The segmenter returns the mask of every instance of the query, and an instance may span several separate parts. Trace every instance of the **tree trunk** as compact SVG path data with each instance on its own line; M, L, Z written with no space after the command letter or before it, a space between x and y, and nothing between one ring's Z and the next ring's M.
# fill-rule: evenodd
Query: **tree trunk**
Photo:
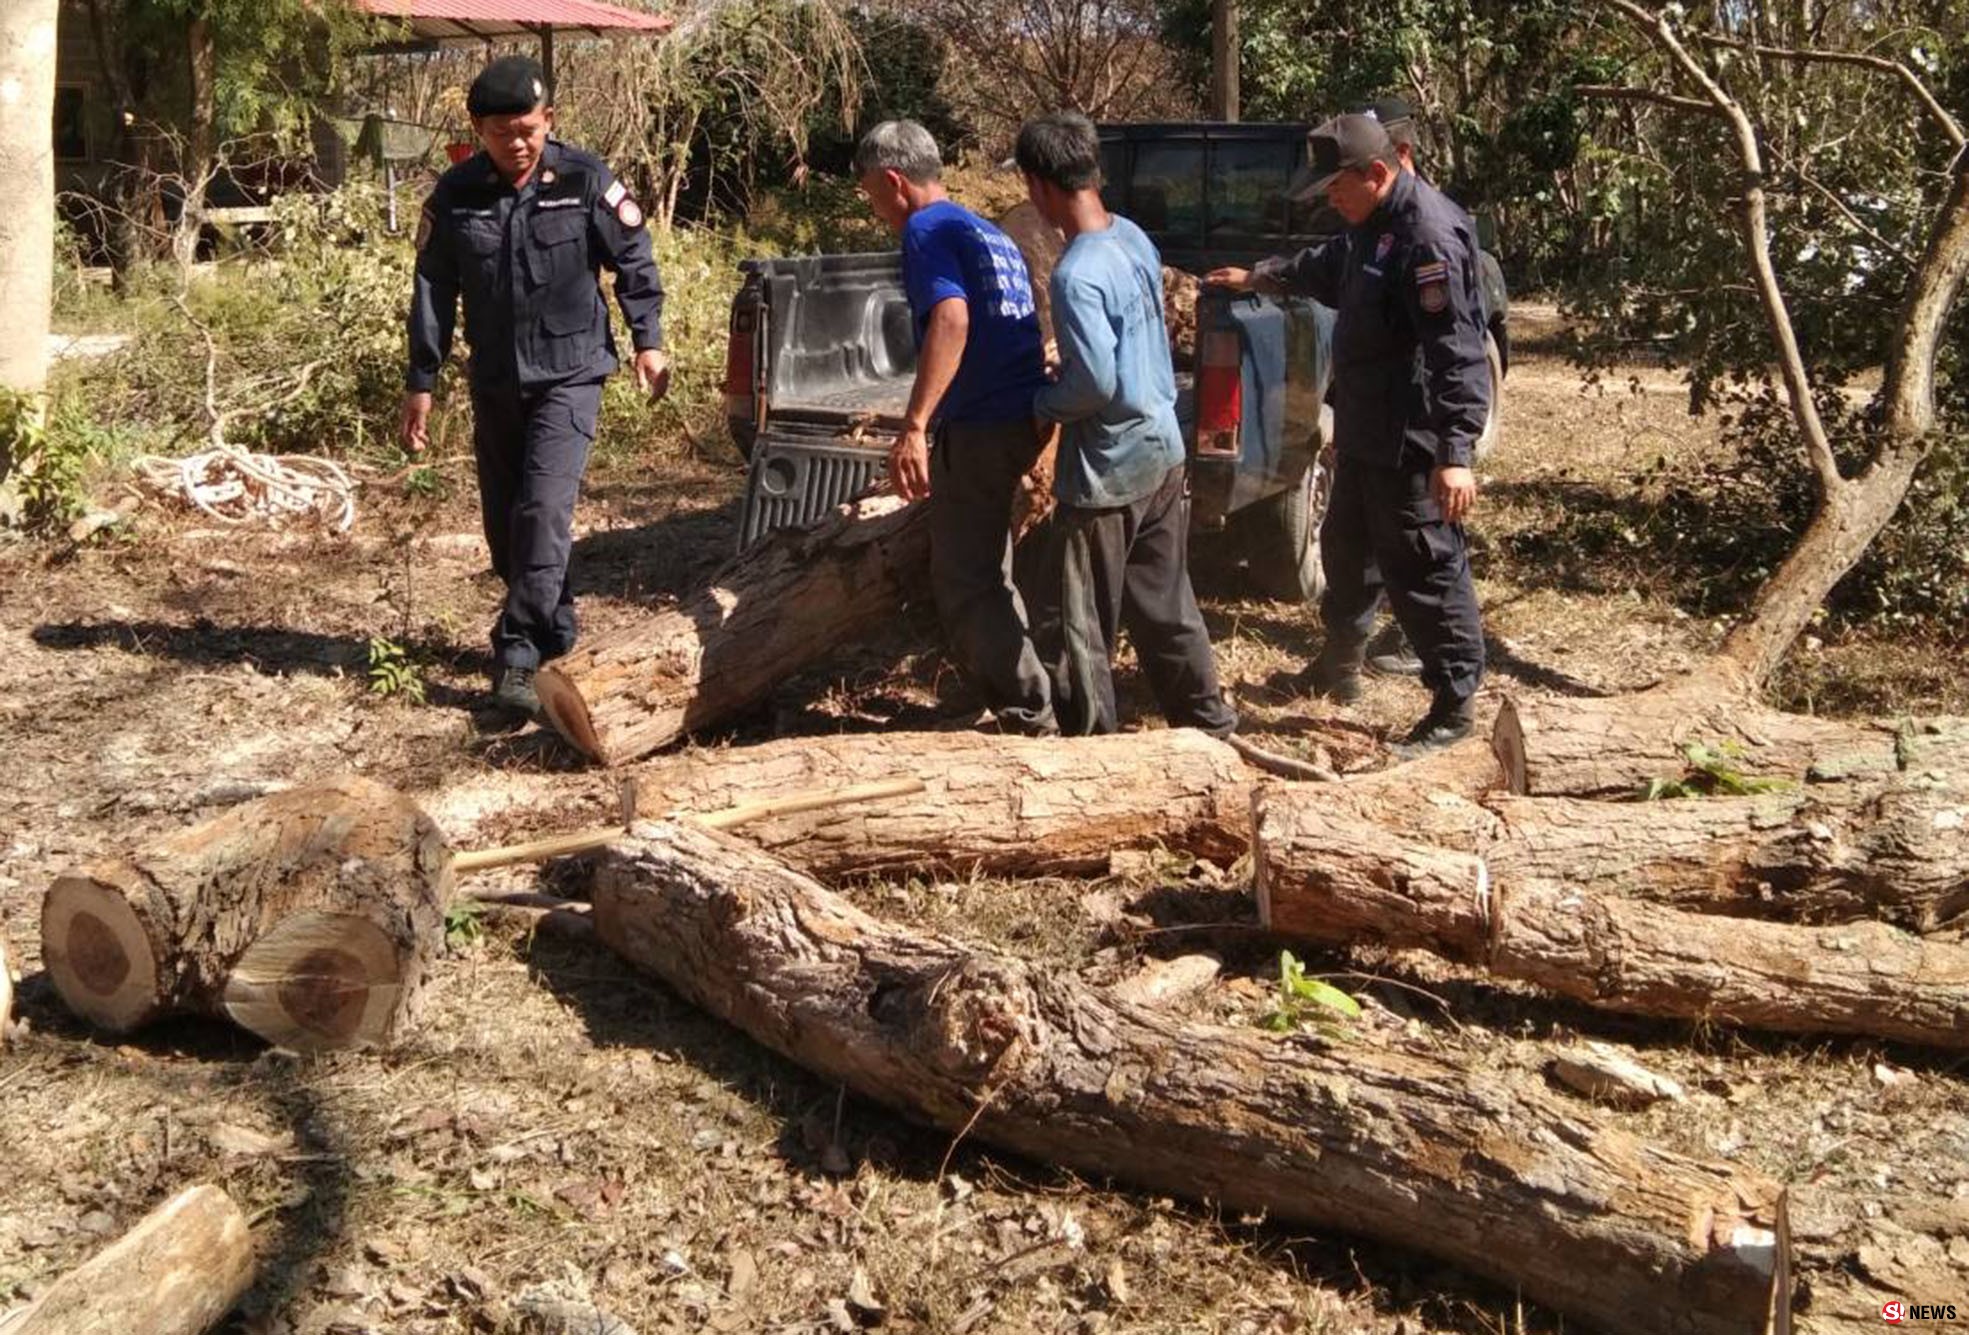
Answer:
M1149 1008L1115 1002L1063 974L874 919L762 853L722 836L680 825L645 825L603 854L594 896L600 938L696 1003L820 1075L925 1121L1046 1162L1237 1210L1360 1233L1449 1260L1607 1330L1628 1335L1740 1335L1763 1321L1774 1273L1777 1185L1757 1177L1683 1160L1579 1115L1553 1095L1423 1053L1174 1022Z
M0 178L8 183L0 202L0 308L7 316L0 324L0 389L37 393L45 386L53 275L55 187L52 133L58 0L9 0L0 7L0 109L13 129L0 139ZM0 476L4 476L6 460L0 456Z
M638 781L649 811L705 812L805 789L915 775L925 783L925 792L872 804L778 816L745 826L744 839L825 880L939 870L1005 876L1104 874L1115 850L1167 847L1230 862L1249 846L1249 796L1254 775L1227 745L1194 730L1180 729L1070 740L994 736L968 732L788 739L750 747L690 752L643 768Z
M192 17L186 27L186 48L191 114L182 171L183 196L180 216L173 235L173 255L181 269L188 272L195 260L205 215L207 193L216 164L216 48L212 23L207 17Z
M251 1282L255 1267L247 1218L222 1188L206 1183L183 1191L144 1217L130 1232L76 1270L56 1281L33 1306L0 1321L0 1335L106 1335L110 1332L141 1332L145 1335L201 1335L219 1322L239 1301Z
M1685 748L1697 744L1721 753L1728 768L1745 776L1798 783L1836 782L1859 776L1891 775L1899 769L1896 728L1883 724L1832 721L1774 711L1754 703L1721 674L1699 674L1639 693L1609 698L1542 697L1524 701L1506 699L1493 728L1493 746L1504 771L1507 791L1534 796L1565 795L1596 798L1639 798L1653 779L1681 779L1690 766Z
M1787 1032L1864 1034L1938 1047L1969 1048L1969 947L1914 937L1879 922L1817 928L1712 917L1626 900L1617 895L1504 874L1484 857L1409 841L1372 823L1340 815L1300 793L1266 790L1255 799L1254 880L1262 923L1285 935L1339 944L1370 942L1426 949L1609 1011L1720 1022Z
M164 1015L182 1012L226 1016L276 1045L305 1050L387 1043L413 1009L430 951L439 940L452 878L450 853L435 825L408 799L366 779L350 777L249 802L127 859L112 860L60 877L43 898L43 958L57 991L76 1015L111 1032L127 1032Z
M589 758L611 765L638 758L764 698L777 683L827 656L837 645L892 619L907 599L923 590L929 557L928 510L885 495L855 502L808 530L774 535L731 563L693 600L596 638L541 671L536 683L544 710L562 736Z

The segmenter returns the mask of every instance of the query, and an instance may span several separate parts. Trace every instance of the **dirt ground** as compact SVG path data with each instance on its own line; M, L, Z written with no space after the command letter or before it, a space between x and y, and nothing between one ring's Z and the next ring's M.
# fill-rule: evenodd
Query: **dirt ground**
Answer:
M251 1212L262 1266L235 1332L440 1332L513 1328L522 1298L546 1290L594 1302L643 1331L1215 1332L1506 1332L1562 1330L1557 1319L1412 1253L1136 1194L928 1134L760 1049L594 947L457 917L422 1030L392 1052L295 1059L212 1023L176 1022L122 1043L94 1039L64 1014L37 972L40 893L59 870L212 814L245 791L357 770L417 794L458 845L484 844L605 818L611 789L547 737L483 731L484 624L493 605L467 460L443 461L448 495L418 499L375 477L353 537L222 532L151 504L123 537L86 546L0 546L0 919L24 956L26 1036L0 1056L0 1309L35 1294L184 1184L215 1179ZM1484 1065L1536 1072L1553 1042L1581 1034L1626 1045L1689 1093L1625 1122L1665 1146L1882 1201L1915 1197L1969 1212L1969 1095L1960 1062L1865 1043L1783 1041L1598 1016L1411 957L1316 955L1308 966L1369 1002L1365 1033L1407 1030ZM1641 686L1701 655L1722 628L1689 618L1643 559L1583 582L1567 562L1512 563L1512 536L1537 531L1582 488L1631 489L1653 464L1718 448L1666 371L1592 392L1539 342L1552 315L1529 308L1478 535L1480 582L1494 653L1487 707L1504 691L1612 692ZM1190 1004L1198 1015L1255 1025L1275 988L1279 946L1256 931L1245 870L1142 857L1100 881L876 883L852 891L867 908L1111 980L1151 956L1208 948L1225 956L1226 979ZM685 461L656 444L593 475L579 515L578 592L591 629L692 589L729 553L741 477L733 460ZM1310 612L1248 597L1224 542L1198 539L1198 580L1225 675L1252 730L1283 750L1343 738L1342 759L1376 764L1376 740L1420 714L1414 682L1379 678L1352 711L1306 702L1276 684L1318 645ZM849 729L966 727L967 708L920 609L888 635L813 672L705 746ZM1929 647L1858 640L1801 649L1793 678L1838 683L1854 709L1969 712L1969 687ZM426 684L423 704L372 692L366 662L372 636L400 644ZM513 870L478 884L530 886L537 873ZM538 873L565 889L578 871Z

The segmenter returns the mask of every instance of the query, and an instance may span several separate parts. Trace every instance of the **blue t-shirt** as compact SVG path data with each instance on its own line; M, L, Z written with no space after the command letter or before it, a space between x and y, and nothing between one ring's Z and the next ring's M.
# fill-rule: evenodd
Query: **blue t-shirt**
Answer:
M1130 220L1113 214L1109 228L1076 236L1058 262L1051 279L1052 314L1060 358L1059 378L1036 394L1033 415L1064 424L1055 475L1055 496L1066 505L1097 508L1122 506L1155 492L1169 469L1183 462L1186 453L1175 409L1177 394L1165 320L1161 260L1150 239Z
M953 202L943 199L911 215L902 232L903 273L919 349L933 308L947 298L962 298L968 305L968 339L956 374L934 414L938 420L960 422L1029 420L1033 393L1045 383L1042 340L1027 269L1019 249L1002 231Z

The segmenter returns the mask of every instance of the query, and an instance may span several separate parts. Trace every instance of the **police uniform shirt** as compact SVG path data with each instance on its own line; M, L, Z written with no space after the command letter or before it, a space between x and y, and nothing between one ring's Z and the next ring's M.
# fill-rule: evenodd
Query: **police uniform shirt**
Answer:
M524 390L605 376L617 367L614 340L596 271L604 266L616 274L615 293L637 351L661 347L663 291L640 206L598 158L550 137L533 174L517 189L504 180L483 150L443 174L425 204L418 227L414 293L409 319L410 362L405 386L412 391L430 391L449 353L459 297L463 300L473 383L511 383Z
M1332 390L1337 451L1366 462L1389 468L1417 460L1439 467L1469 465L1487 415L1491 392L1474 228L1467 213L1411 172L1401 172L1387 198L1365 223L1290 257L1265 260L1253 270L1256 287L1311 296L1339 312L1334 334Z

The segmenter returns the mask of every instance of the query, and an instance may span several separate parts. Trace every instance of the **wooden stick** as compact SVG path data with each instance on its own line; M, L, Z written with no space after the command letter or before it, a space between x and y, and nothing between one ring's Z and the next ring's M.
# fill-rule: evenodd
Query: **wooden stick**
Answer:
M0 920L0 1048L4 1048L7 1044L12 1023L12 1004L14 981L12 954L4 923Z
M914 794L926 790L922 779L911 777L848 786L844 788L811 790L684 818L713 829L729 829L757 820L860 802ZM622 837L626 831L618 825L568 833L506 846L460 852L454 856L453 870L461 874L490 868L551 859L599 849Z

